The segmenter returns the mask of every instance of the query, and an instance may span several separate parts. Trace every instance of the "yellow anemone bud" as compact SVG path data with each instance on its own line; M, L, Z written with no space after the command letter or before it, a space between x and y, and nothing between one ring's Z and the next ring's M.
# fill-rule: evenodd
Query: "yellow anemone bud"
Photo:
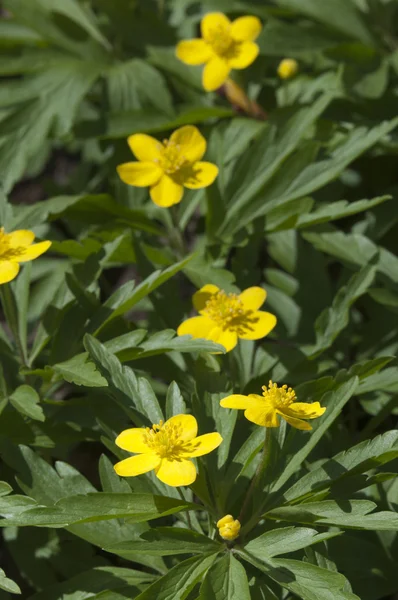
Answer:
M239 536L241 525L239 520L234 520L233 515L226 515L216 523L219 530L219 534L222 538L226 540L231 541L235 539Z
M282 60L279 65L277 70L278 74L281 79L289 79L293 77L297 74L299 67L297 60L287 58Z

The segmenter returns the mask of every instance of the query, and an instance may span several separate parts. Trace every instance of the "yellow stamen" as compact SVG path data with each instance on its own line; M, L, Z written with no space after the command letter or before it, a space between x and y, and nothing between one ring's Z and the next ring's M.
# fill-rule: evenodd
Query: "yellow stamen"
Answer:
M270 380L268 386L262 386L263 394L267 401L271 403L275 408L281 408L289 406L297 400L296 395L294 390L286 385L280 387L275 383Z
M160 422L158 424L154 424L151 428L147 427L145 436L144 437L144 443L161 458L176 459L186 452L192 451L197 445L194 440L191 442L187 442L182 439L183 430L181 425Z
M181 146L172 141L165 139L162 144L159 144L159 148L161 155L160 159L155 159L154 162L160 166L164 172L168 174L172 174L180 170L185 163L187 162L185 156L181 152Z

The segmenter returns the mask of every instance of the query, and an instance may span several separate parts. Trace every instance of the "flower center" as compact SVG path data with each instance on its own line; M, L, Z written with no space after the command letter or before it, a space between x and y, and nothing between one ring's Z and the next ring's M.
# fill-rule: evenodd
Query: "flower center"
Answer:
M185 156L181 154L181 146L172 141L165 139L162 144L159 144L159 147L161 155L160 159L155 159L154 162L158 164L166 174L172 174L180 170L183 165L187 162Z
M297 399L294 391L292 388L288 388L286 384L279 388L278 385L270 380L268 386L262 386L263 394L267 401L271 403L275 408L285 408L289 406Z
M144 441L150 449L162 458L174 459L180 457L183 449L187 449L187 443L181 440L182 428L181 426L166 423L165 425L161 420L160 423L153 425L152 429L148 427L144 437Z
M247 314L242 303L237 294L232 293L228 294L221 290L211 296L209 300L207 301L203 312L218 325L225 329L229 329L232 325L236 325L238 321L242 321Z
M218 55L225 58L229 57L230 51L236 44L230 35L228 29L219 25L211 28L207 34L206 39L207 43L211 46L214 52Z
M23 247L17 247L11 248L9 240L10 236L4 232L4 228L0 228L0 261L7 261L22 255L25 250Z

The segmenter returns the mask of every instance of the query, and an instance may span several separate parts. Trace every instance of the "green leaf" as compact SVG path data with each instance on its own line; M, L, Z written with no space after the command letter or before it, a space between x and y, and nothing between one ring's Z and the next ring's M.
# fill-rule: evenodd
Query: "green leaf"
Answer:
M294 506L287 506L272 510L265 515L268 518L285 521L292 521L307 524L315 524L323 526L336 526L345 529L381 530L398 531L398 514L388 511L377 512L369 514L376 506L375 503L365 500L357 500L345 501L341 504L330 500L321 502L311 502Z
M307 349L306 352L310 358L314 358L329 348L342 330L348 325L349 319L349 312L352 305L359 297L366 293L368 289L372 284L376 273L377 266L377 256L369 264L365 266L349 280L348 284L340 288L334 299L331 307L324 310L315 322L316 340L315 345Z
M139 523L187 510L194 510L199 507L191 503L166 497L147 494L111 494L98 492L64 498L55 503L53 507L40 507L27 510L13 518L0 521L0 525L4 526L13 525L23 526L64 527L76 524L119 518L128 518L130 523Z
M89 598L99 599L104 597L107 590L119 590L123 595L125 586L136 586L142 583L148 583L153 581L154 575L142 571L112 566L100 566L89 570L84 571L60 583L55 584L42 591L35 594L35 600L58 600L62 599L85 600ZM138 592L138 587L132 587L129 593ZM112 597L116 599L117 595ZM130 594L128 597L133 598Z
M398 283L398 258L392 253L382 247L378 246L365 236L358 233L346 234L341 231L328 231L323 233L303 232L303 237L312 244L316 249L333 256L349 264L353 264L363 266L370 262L375 255L379 253L379 260L377 266L378 271L396 283Z
M173 416L181 414L186 413L186 404L177 383L174 380L169 386L167 391L166 402L166 420Z
M245 569L241 563L234 557L232 553L229 552L209 569L201 586L200 593L198 600L250 600L250 593L247 575Z
M88 387L106 387L108 384L105 378L98 371L94 363L88 360L88 353L82 353L64 362L56 364L52 367L55 372L62 376L64 380L77 385L82 385Z
M348 3L343 0L328 0L327 4L322 6L315 0L277 0L277 4L282 7L291 9L315 20L351 38L355 38L367 44L372 44L372 36L366 27L364 21L352 1Z
M184 600L198 582L202 579L203 575L212 564L216 557L215 553L210 555L190 558L174 566L169 572L146 589L143 593L136 597L136 600Z
M238 227L252 219L251 200L256 197L266 184L277 171L287 157L293 152L308 129L322 113L332 100L332 96L324 95L310 107L298 110L276 134L276 126L270 125L248 151L230 181L227 191L231 196L226 218L219 230L219 234L231 233Z
M322 205L317 205L314 211L299 215L296 226L300 229L343 218L368 210L386 201L391 199L391 196L385 195L369 200L361 200L350 202L346 200L342 200Z
M300 561L289 559L275 559L268 563L260 561L244 550L238 552L243 558L264 573L282 587L287 589L304 600L360 600L356 595L346 590L347 586L347 581L343 575L339 573L330 571L311 564Z
M181 554L206 554L219 551L223 549L223 545L217 542L212 540L208 537L187 529L167 527L162 527L145 532L137 539L120 543L114 546L105 548L106 551L114 553L133 560L136 553L141 553L153 556L171 556Z
M160 113L165 114L172 117L174 112L171 95L160 72L142 59L133 59L126 62L120 63L110 68L107 74L110 107L112 112L125 111L141 108L146 104L157 108Z
M12 492L12 488L7 482L1 481L0 482L0 497L3 496L5 496L11 493Z
M20 594L22 593L18 585L12 580L6 577L5 573L0 567L0 589L13 594Z
M44 421L45 418L42 407L40 405L40 398L35 389L28 385L21 385L14 391L10 397L10 401L15 408L21 413L35 420Z
M96 336L102 328L114 319L124 314L149 294L171 278L188 264L192 257L189 256L168 268L163 271L158 270L153 273L135 288L135 281L128 282L120 287L117 291L112 294L100 309L93 316L90 322L89 331L94 332Z
M99 342L93 337L87 334L84 338L84 343L89 353L97 368L108 382L110 391L129 416L135 421L141 424L151 424L158 423L164 419L163 413L155 396L147 381L143 378L136 378L132 369L121 365L120 361ZM142 419L144 415L148 420Z
M297 501L304 498L308 495L314 494L322 490L330 488L331 485L352 475L363 473L382 465L398 457L398 431L389 431L371 440L368 440L353 447L346 451L340 453L330 459L325 461L320 467L314 469L305 475L296 483L285 492L284 497L287 501Z
M314 529L299 527L285 527L271 530L252 540L243 547L246 551L260 560L266 562L272 558L279 555L297 551L340 534L333 532L319 533Z

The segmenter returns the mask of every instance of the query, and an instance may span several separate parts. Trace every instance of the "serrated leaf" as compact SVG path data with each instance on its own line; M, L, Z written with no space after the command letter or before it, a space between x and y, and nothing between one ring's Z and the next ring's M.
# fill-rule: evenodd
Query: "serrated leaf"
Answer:
M40 398L35 389L28 385L21 385L13 392L9 399L12 405L21 413L35 420L44 421L45 418L42 407L40 405Z

